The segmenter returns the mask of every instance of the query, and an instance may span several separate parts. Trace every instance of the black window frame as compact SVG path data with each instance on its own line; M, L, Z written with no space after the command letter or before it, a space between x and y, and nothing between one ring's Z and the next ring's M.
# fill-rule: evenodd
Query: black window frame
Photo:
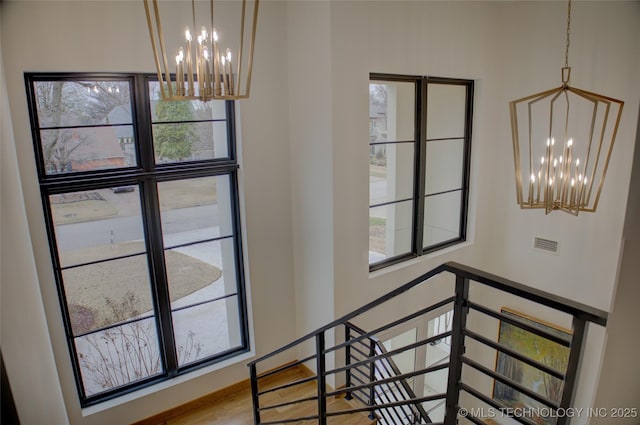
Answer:
M154 150L149 85L158 78L155 74L137 73L32 73L28 72L24 75L38 177L55 280L73 372L81 407L88 407L234 357L250 351L250 340L240 212L240 195L238 185L238 168L235 123L235 103L231 100L225 100L227 143L228 157L170 163L156 163ZM156 328L162 365L162 373L89 396L85 392L73 332L62 277L62 268L57 247L55 228L49 196L57 194L85 190L110 188L137 184L140 188L141 212ZM237 289L238 313L240 324L240 346L222 352L179 367L172 326L172 311L166 269L157 184L166 181L229 175L231 219L232 223ZM40 81L127 81L130 85L132 122L137 165L128 167L86 171L77 171L60 174L47 174L40 137L35 84Z
M369 84L376 82L392 82L415 83L414 137L412 141L397 141L369 142L369 149L370 153L375 145L406 143L412 143L414 147L413 182L411 226L411 246L410 251L383 259L369 264L369 271L372 272L464 242L467 238L467 231L470 173L474 94L474 80L431 76L405 75L382 73L369 73ZM428 88L429 84L459 85L466 87L465 108L464 136L441 139L427 139L427 130ZM427 143L432 140L453 140L464 139L461 184L459 189L426 195L425 181L427 157ZM427 197L454 191L461 191L461 198L459 232L457 237L433 244L428 246L424 246L423 239L425 206L424 201ZM380 204L369 204L369 209L407 200L388 201Z

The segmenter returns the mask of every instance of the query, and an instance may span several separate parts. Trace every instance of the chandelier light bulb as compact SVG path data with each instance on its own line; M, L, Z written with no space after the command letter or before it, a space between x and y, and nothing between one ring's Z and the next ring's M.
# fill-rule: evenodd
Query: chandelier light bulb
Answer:
M250 92L253 57L260 0L241 0L230 2L230 9L223 7L221 12L216 12L214 22L214 11L220 10L214 6L215 0L194 0L177 2L185 5L190 2L190 19L174 35L178 35L179 42L175 46L176 52L180 47L183 52L168 56L165 50L166 41L160 23L172 18L162 16L160 4L163 0L143 0L152 48L154 53L161 98L165 101L199 100L204 102L212 100L235 100L249 98ZM225 23L224 34L229 40L240 41L237 50L223 49L219 45L219 35L215 26L221 22ZM236 22L232 19L235 13L240 13L240 21ZM166 59L175 57L175 65Z

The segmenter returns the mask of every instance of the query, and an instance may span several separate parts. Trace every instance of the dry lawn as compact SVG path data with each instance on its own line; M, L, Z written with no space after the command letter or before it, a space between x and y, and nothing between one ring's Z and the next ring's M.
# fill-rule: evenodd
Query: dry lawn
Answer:
M62 195L52 195L51 202L54 218L54 222L58 225L101 219L118 216L129 216L133 214L138 215L140 206L139 195L137 188L134 192L114 193L109 189L102 189L85 192L80 192ZM216 179L212 177L185 180L159 182L160 205L163 210L169 210L211 204L217 202L217 194Z
M386 250L385 244L386 232L386 221L384 218L370 217L369 222L369 250L372 251L383 254L385 254Z
M70 305L72 325L76 334L106 326L147 313L152 307L147 260L145 254L123 259L103 262L81 267L67 269L63 272L66 296ZM222 273L220 269L190 256L174 251L165 251L171 301L177 300L196 291L219 279ZM140 243L124 243L111 246L96 247L79 251L65 255L70 264L78 264L98 258L110 258L139 251Z

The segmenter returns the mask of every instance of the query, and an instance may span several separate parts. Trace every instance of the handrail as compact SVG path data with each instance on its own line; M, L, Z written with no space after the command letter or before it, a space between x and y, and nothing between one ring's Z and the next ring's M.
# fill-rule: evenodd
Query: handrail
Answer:
M327 425L327 417L369 411L371 420L375 419L374 410L395 424L396 420L431 421L422 404L427 401L441 399L445 402L444 423L450 425L456 423L460 407L460 394L463 392L495 408L504 408L503 400L490 398L468 384L461 371L469 368L555 410L573 406L580 361L584 348L588 323L606 326L608 315L605 311L455 262L447 262L332 322L248 363L250 369L255 425L264 425L317 419L319 425ZM351 320L406 292L443 272L449 272L455 276L454 295L367 332L352 324ZM425 369L403 374L394 365L391 356L419 347L445 336L451 337L449 362L437 368L448 369L446 393L437 396L417 397L406 381L410 376L424 375ZM472 310L485 316L516 326L524 331L568 349L568 358L564 370L557 370L502 343L488 338L467 328L467 317ZM567 339L508 316L476 301L470 292L472 282L542 305L571 316L573 320L571 337ZM481 344L522 362L561 381L562 387L558 395L551 397L531 390L502 372L493 369L465 355L465 338L470 338ZM453 309L451 328L445 332L388 351L383 347L376 336L381 332L439 309L449 303ZM316 380L316 396L261 407L259 397L263 394ZM257 373L257 364L311 340L316 344L314 354L262 374ZM315 360L316 375L259 391L258 380L274 375L289 368ZM260 412L271 411L277 407L317 400L317 415L295 418L261 421ZM340 393L351 394L368 406L327 412L327 398ZM325 345L325 333L340 326L345 326L345 342ZM328 375L346 375L347 385L338 391L328 390L326 384ZM326 363L327 354L345 349L346 367ZM516 421L523 424L534 424L531 419L517 416ZM480 425L481 419L470 415L466 419ZM559 417L556 425L567 425L567 418ZM364 375L364 380L356 378L352 371ZM357 385L350 385L350 379L354 379Z
M258 363L275 356L315 337L318 333L327 331L366 312L411 289L415 286L443 272L450 272L460 276L503 291L577 317L587 322L591 322L606 327L608 312L553 294L468 266L453 262L448 262L439 266L386 294L343 316L316 330L308 333L274 351L255 359L248 363L249 366Z
M591 322L602 326L606 326L608 316L607 312L567 298L544 291L468 266L453 262L448 262L444 264L446 271L452 272L460 276L483 284L540 304L577 317L587 322Z

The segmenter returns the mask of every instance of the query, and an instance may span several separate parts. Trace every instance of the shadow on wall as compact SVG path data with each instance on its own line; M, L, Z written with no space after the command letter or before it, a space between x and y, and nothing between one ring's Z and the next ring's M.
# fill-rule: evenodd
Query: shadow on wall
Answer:
M11 389L8 380L1 352L0 353L1 377L0 389L1 401L0 411L1 413L0 423L7 425L20 425Z

